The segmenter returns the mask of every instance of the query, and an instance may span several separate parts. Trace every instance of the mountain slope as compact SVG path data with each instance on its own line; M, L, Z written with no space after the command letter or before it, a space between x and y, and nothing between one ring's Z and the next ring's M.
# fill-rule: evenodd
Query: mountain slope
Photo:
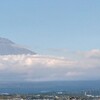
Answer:
M0 36L0 55L13 55L26 54L34 54L36 53L23 47L18 46L18 45L11 41L5 38L1 38Z

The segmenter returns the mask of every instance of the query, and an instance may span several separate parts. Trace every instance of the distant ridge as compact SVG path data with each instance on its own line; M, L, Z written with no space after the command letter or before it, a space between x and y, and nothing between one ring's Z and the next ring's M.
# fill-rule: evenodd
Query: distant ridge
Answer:
M0 55L13 55L26 54L32 54L32 55L36 54L36 53L23 47L19 46L10 40L5 38L1 38L0 36Z

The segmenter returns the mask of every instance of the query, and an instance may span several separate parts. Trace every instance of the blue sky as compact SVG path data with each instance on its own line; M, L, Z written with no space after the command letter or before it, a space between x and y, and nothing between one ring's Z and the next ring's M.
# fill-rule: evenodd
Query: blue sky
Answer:
M39 53L49 53L51 52L47 49L53 49L51 48L58 49L68 49L73 51L80 50L88 50L96 48L99 48L100 40L99 41L100 33L100 27L99 29L100 23L100 12L99 14L100 8L100 1L98 0L71 0L22 0L2 0L4 1L0 1L0 27L0 36L2 37L6 37L14 41L19 44L27 46L31 49Z
M32 81L55 80L93 80L100 79L100 0L0 0L0 37L8 38L9 39L20 45L28 48L32 50L37 53L39 54L37 55L12 55L0 56L0 72L1 80L19 80Z
M8 38L16 42L17 43L28 47L34 51L39 53L42 54L49 54L51 51L47 49L67 49L72 51L83 50L88 50L96 48L100 48L99 46L100 42L100 0L0 0L0 36Z

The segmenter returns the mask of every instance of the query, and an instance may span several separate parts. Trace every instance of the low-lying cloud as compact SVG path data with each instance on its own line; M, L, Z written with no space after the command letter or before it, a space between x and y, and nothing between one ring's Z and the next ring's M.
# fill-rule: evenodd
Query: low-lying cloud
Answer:
M82 54L80 59L71 59L64 57L44 56L46 55L10 55L0 56L0 80L5 81L39 81L56 80L85 80L89 79L92 80L96 79L100 79L100 50L93 50L89 51L80 53ZM77 56L80 56L78 53Z

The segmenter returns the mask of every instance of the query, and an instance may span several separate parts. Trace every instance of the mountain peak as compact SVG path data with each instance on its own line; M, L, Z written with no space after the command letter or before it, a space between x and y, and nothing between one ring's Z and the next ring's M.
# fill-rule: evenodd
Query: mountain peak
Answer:
M10 40L5 38L4 38L0 37L0 44L13 44L15 43Z
M28 49L23 47L17 46L17 44L16 44L10 40L5 38L1 38L0 36L0 55L13 55L26 54L30 54L34 55L36 53Z

